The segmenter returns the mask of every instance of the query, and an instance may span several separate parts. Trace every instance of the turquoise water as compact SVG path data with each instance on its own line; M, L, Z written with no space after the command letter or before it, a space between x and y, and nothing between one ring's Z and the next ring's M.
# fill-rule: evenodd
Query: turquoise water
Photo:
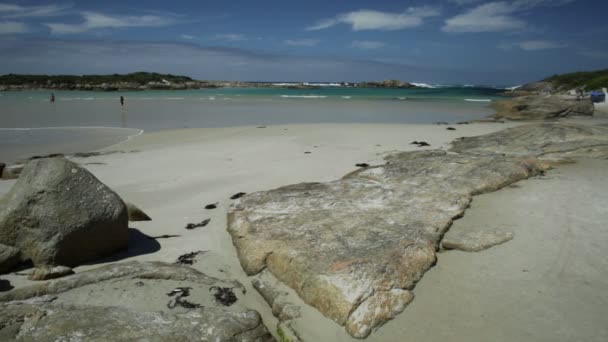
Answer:
M24 91L0 92L0 141L4 146L0 151L0 161L24 155L63 152L68 145L81 146L87 150L100 148L108 145L108 135L114 143L124 139L124 131L118 134L114 131L105 136L102 130L96 129L92 135L91 127L129 128L148 131L185 128L269 125L307 123L427 123L440 121L452 123L486 117L493 112L487 105L498 98L500 90L481 88L393 89L375 89L324 87L320 89L301 90L268 88L226 88L180 91L106 92L67 91L54 91L56 102L51 104L49 100L51 91ZM119 96L125 96L125 107L120 106ZM69 135L64 131L56 128L70 127ZM23 128L39 128L35 130L23 130Z
M54 91L58 100L87 100L116 99L121 95L126 98L135 99L166 98L164 99L208 97L221 97L234 99L239 97L253 99L300 98L311 97L337 99L343 99L348 98L360 100L397 100L426 101L459 101L467 99L476 99L495 100L500 98L499 94L505 90L489 88L465 87L421 88L407 89L385 89L330 87L322 87L318 89L307 89L303 90L282 88L226 88L174 91L149 91L103 92L81 91ZM22 92L10 92L0 93L0 96L9 99L13 99L41 101L47 101L52 91L24 91Z

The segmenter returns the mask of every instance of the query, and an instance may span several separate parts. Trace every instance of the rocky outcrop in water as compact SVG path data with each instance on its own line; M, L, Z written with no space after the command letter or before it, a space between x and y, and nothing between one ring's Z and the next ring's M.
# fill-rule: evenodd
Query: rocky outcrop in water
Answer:
M266 268L278 279L296 291L301 298L341 325L354 337L365 338L374 329L401 312L413 298L412 290L415 284L434 263L439 241L454 219L462 215L474 195L499 189L514 182L538 174L545 167L533 158L514 158L497 155L476 156L472 155L453 155L440 150L417 152L406 152L388 156L386 165L365 168L354 172L337 181L326 183L303 183L248 195L230 209L228 230L236 247L241 265L249 275L257 274Z
M72 266L107 256L127 247L128 241L128 219L127 208L119 196L84 168L62 158L45 158L31 161L26 165L19 179L9 192L0 199L0 243L19 248L22 259L31 259L35 265L63 265Z
M369 82L362 82L357 84L358 87L371 88L400 88L404 89L409 88L415 88L416 86L410 83L397 80L383 80L385 81Z
M524 96L507 100L497 101L493 105L497 112L494 117L498 119L523 120L542 120L564 118L574 116L592 116L594 112L594 107L592 102L588 99L583 99L579 100L566 98L561 96L552 96L548 97L542 96Z

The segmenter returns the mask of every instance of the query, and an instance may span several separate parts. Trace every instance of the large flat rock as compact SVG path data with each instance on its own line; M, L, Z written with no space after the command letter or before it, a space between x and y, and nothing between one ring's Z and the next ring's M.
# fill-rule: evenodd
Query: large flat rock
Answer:
M273 340L262 323L258 313L254 311L232 312L216 308L199 308L183 313L141 312L119 307L60 305L49 303L39 305L18 303L0 305L0 340L25 341L236 341L248 342Z
M602 126L595 126L567 123L543 123L516 127L481 136L461 138L453 141L451 151L482 154L493 153L501 153L520 156L534 156L544 158L571 158L580 157L603 158L608 157L608 127Z
M496 118L503 118L513 120L546 120L576 116L592 116L594 112L594 107L590 99L583 99L579 100L566 98L561 96L524 96L496 102L493 107L498 111L494 116Z
M214 278L187 266L156 262L126 262L108 265L55 280L45 281L19 288L0 294L0 340L35 341L61 341L65 340L104 341L274 341L264 324L258 312L246 308L240 300L245 289L238 281ZM218 300L217 290L232 294L233 300L229 302Z
M356 338L365 338L374 329L401 312L413 298L412 290L415 284L434 263L439 241L454 219L461 216L474 195L495 190L539 173L546 167L534 158L509 157L500 155L458 155L439 150L408 152L388 156L386 165L365 168L350 174L339 180L326 183L303 183L245 196L230 209L228 226L242 266L249 275L257 274L266 268L278 279L295 290L302 299L339 324L345 326L348 333Z

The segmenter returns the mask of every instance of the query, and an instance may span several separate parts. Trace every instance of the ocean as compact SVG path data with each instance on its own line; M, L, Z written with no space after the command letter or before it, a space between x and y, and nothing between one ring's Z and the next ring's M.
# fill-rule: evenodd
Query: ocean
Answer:
M493 113L488 104L500 98L499 93L504 90L478 87L454 87L399 89L386 89L322 87L318 89L252 88L225 88L175 91L109 92L71 91L13 91L0 93L0 161L11 161L36 154L81 152L102 148L146 131L186 128L313 123L429 123L440 121L453 123L482 118ZM52 92L57 100L52 105L49 101ZM125 106L121 107L119 100L122 95L125 99Z

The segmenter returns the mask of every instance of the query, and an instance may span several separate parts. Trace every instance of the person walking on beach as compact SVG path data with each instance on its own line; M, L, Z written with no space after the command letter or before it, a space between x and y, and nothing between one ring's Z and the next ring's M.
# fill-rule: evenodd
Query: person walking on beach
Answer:
M50 99L50 103L53 104L55 103L55 97L54 93L52 93Z
M121 107L124 107L124 97L122 96L120 96L120 101Z

